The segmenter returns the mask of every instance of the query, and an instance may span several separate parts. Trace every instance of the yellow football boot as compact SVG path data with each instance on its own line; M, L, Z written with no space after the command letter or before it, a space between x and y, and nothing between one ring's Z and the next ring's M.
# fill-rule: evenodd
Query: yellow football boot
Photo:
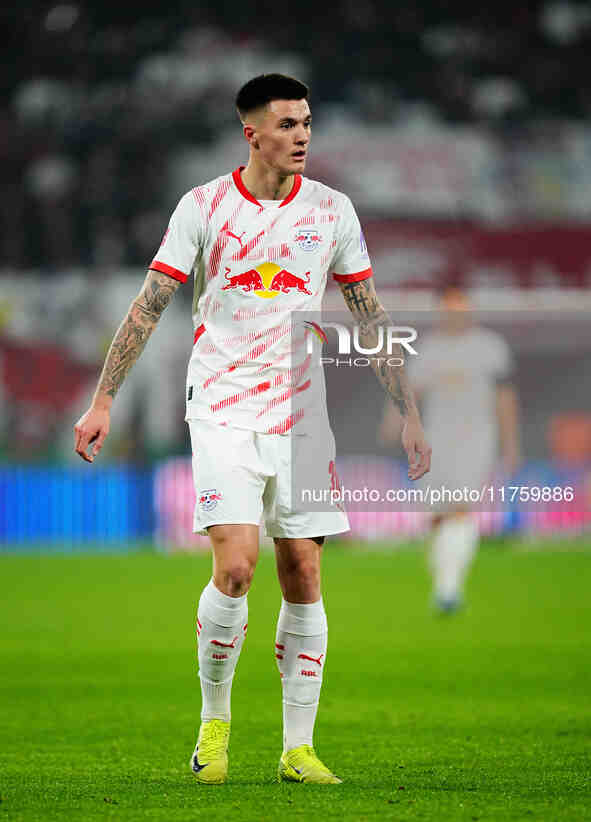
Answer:
M281 755L278 770L279 781L287 781L316 784L339 784L343 781L333 774L318 758L312 746L302 745Z
M197 744L190 762L191 769L198 782L206 784L220 784L226 781L228 767L228 758L227 751L230 732L230 723L219 719L213 719L201 723Z

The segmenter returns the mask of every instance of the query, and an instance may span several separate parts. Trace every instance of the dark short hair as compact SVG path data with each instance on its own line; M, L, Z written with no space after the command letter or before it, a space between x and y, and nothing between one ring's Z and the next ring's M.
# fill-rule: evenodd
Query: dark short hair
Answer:
M242 118L250 112L275 100L299 100L308 98L309 89L305 84L287 75L273 73L260 75L249 80L239 91L236 98L236 107Z

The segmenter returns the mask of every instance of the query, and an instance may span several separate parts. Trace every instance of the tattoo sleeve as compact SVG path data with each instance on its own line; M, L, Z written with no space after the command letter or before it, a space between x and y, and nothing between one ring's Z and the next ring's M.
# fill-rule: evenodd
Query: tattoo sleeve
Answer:
M149 337L159 321L161 315L181 283L165 274L149 270L141 290L132 303L127 314L116 333L108 352L95 396L102 394L114 397L132 366L143 350Z
M387 329L391 324L391 320L379 302L372 277L358 282L344 283L340 285L345 301L359 325L359 339L365 349L375 348L379 342L379 328L382 327L383 349L370 357L372 367L378 378L403 417L417 411L416 404L404 365L392 366L388 364L388 359L396 358L404 363L404 350L400 344L394 345L390 355L387 350Z

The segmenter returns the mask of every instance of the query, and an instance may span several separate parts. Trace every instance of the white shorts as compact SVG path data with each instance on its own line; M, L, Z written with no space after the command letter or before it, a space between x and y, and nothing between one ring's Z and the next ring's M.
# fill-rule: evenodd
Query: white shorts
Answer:
M307 510L306 505L292 499L292 472L294 455L299 467L298 483L310 488L330 489L334 478L335 445L333 436L329 429L317 434L299 435L265 434L250 430L218 425L204 420L188 420L193 454L193 476L196 498L193 526L194 533L206 533L206 527L221 524L260 524L264 518L267 536L274 538L313 538L349 531L349 522L345 512L329 502L322 511Z

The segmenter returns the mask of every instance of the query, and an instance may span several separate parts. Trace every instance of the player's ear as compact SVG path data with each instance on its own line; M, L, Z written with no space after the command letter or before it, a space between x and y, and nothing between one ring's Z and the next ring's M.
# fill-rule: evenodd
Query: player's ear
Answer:
M245 124L243 128L243 132L245 137L248 142L253 148L258 149L259 145L255 129L252 125Z

